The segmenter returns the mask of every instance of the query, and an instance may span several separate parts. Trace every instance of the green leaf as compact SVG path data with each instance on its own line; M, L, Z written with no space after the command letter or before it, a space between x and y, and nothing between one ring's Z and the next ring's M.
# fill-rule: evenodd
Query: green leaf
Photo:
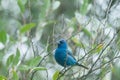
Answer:
M12 80L19 80L19 77L16 71L13 70L12 73L13 73Z
M120 80L120 67L117 66L113 66L112 69L112 80Z
M7 35L5 31L0 31L0 42L4 43L5 44L7 39Z
M20 56L20 52L17 48L16 56L14 57L13 64L16 65L17 65L18 61L19 63Z
M82 14L86 14L88 5L89 5L88 2L89 4L89 0L83 0L83 3L80 9L80 11Z
M31 70L29 71L33 72L31 71L42 70L48 70L44 67L33 67L26 65L20 65L18 68L18 70L25 71Z
M42 57L38 56L34 58L33 57L30 61L29 59L29 62L27 62L28 65L32 67L35 66L37 66L41 59L41 58Z
M32 68L32 67L25 65L21 65L17 68L19 69L17 70L26 71Z
M4 76L0 75L0 80L6 80L8 79Z
M103 48L103 44L99 44L96 48L96 52L99 53Z
M35 27L36 24L34 23L28 23L30 24L25 24L20 30L21 34L22 33L29 31L31 28Z
M92 37L91 33L85 28L82 28L82 30L88 37Z
M56 71L53 76L53 80L57 80L58 76L59 78L60 71Z
M53 4L52 9L55 10L60 6L60 1L54 1Z
M14 55L15 54L13 54L9 56L7 60L7 64L6 62L7 66L8 66L13 63Z
M23 14L25 10L25 7L22 1L23 0L18 0L17 2L20 9Z
M4 51L0 51L0 62L2 62L4 55Z
M41 70L48 70L44 67L34 67L34 69L33 67L31 71L35 71L34 70L36 71Z
M82 48L83 47L84 47L79 41L77 38L73 37L72 40L76 45Z
M90 52L93 54L94 54L98 53L102 50L104 45L102 43L100 44L96 45L98 46L94 45L93 49L95 49Z

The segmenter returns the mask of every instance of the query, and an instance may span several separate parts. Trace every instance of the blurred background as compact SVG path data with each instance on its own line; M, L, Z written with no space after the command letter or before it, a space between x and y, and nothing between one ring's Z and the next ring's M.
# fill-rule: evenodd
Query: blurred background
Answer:
M63 72L63 74L59 80L120 80L120 75L119 77L120 71L120 0L0 0L0 80L57 80L58 76L59 76L59 72ZM63 68L55 62L54 57L53 58L55 48L57 47L56 42L61 39L66 39L68 43L70 49L77 60L81 63L90 68L86 70L82 68L75 66L65 71L61 71Z

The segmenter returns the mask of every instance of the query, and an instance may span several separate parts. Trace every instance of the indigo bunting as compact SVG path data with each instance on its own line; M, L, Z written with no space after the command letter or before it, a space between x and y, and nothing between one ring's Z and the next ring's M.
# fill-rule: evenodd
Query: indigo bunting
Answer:
M86 69L89 69L87 67L81 64L79 64L73 56L71 51L69 49L68 51L68 46L66 40L62 39L63 40L58 41L58 46L56 50L55 51L54 57L55 57L56 62L60 65L64 67L77 65L82 67Z

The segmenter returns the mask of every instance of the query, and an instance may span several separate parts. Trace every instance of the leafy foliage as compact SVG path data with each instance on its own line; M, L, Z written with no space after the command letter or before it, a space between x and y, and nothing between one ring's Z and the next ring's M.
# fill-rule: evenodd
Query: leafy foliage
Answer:
M27 24L23 26L20 30L21 34L22 33L29 31L31 30L29 29L33 29L31 28L35 27L35 23L29 23L31 24Z
M119 0L101 0L103 1L97 0L41 0L11 0L6 2L6 0L0 0L0 80L29 80L27 79L36 80L57 80L59 77L59 80L111 80L119 80L120 68L119 64L120 56L120 37L119 39L120 33L120 15L117 15L120 13L120 9L118 4ZM83 64L90 68L88 70L84 70L79 67L69 67L63 70L58 64L56 64L53 58L53 53L56 46L56 41L62 38L66 39L71 50L72 50L73 54L78 62Z
M58 71L56 71L53 76L53 80L56 80L59 76L60 72Z
M0 42L4 43L5 44L7 40L7 35L5 31L0 31Z

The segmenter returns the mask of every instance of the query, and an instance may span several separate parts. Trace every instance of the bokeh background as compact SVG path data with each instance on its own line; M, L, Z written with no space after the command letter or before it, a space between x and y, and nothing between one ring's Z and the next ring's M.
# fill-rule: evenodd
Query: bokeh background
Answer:
M120 23L120 0L0 0L0 80L120 80ZM54 61L54 51L57 46L56 42L60 39L66 39L68 43L70 49L73 53L78 62L83 64L89 68L89 71L77 66L71 67L65 70L61 70L64 69ZM58 73L61 72L61 74Z

